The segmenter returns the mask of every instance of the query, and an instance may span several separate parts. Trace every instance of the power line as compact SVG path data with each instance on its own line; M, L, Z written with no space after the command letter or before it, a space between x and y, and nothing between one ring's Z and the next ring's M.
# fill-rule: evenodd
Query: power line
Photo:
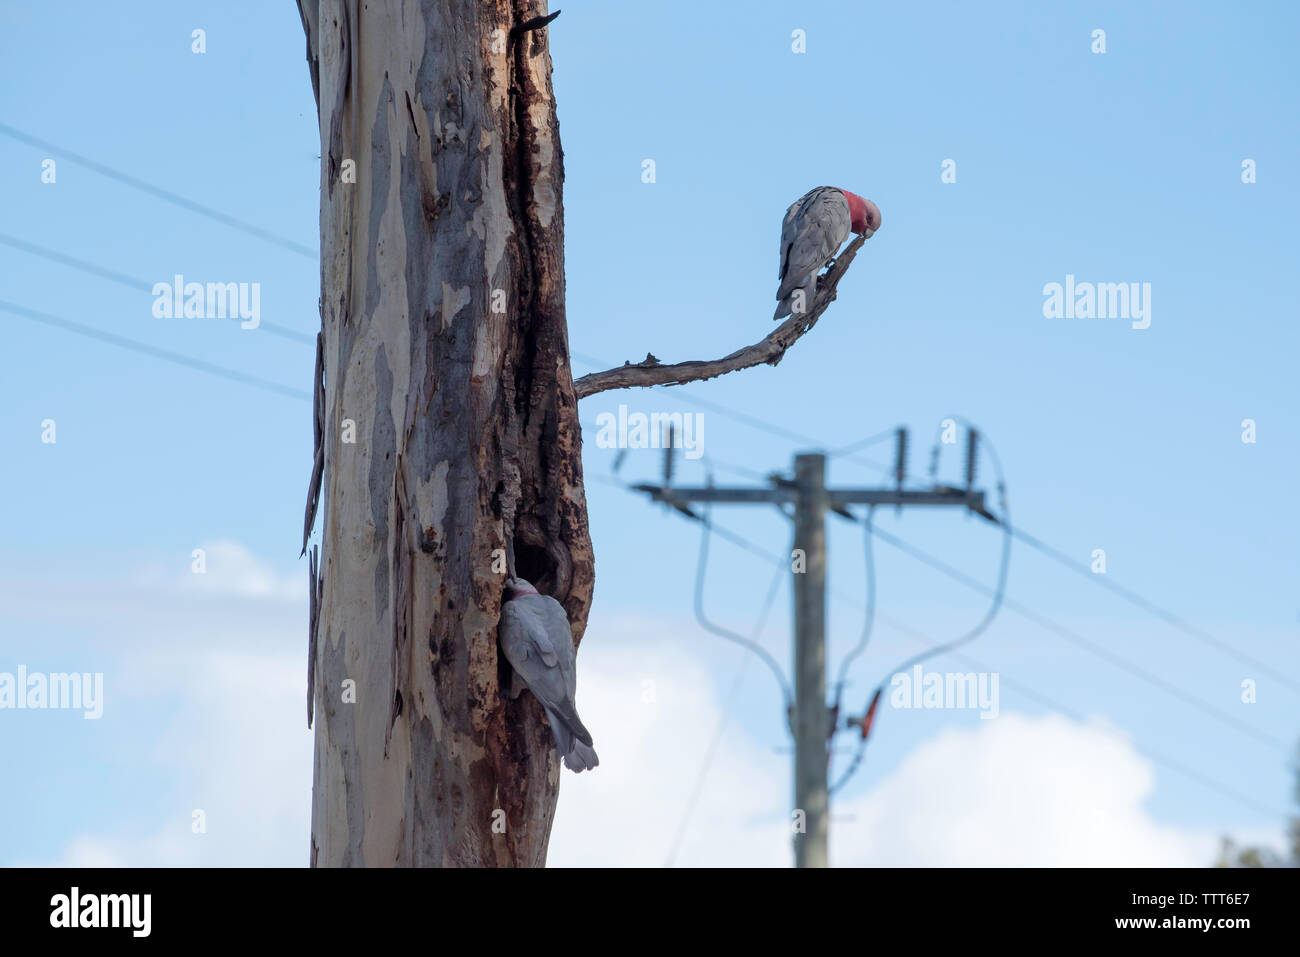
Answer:
M1186 621L1176 614L1146 598L1134 590L1114 582L1110 577L1093 574L1091 570L1022 528L1013 525L1008 521L1006 525L1009 533L1027 545L1096 584L1118 595L1137 607L1148 612L1177 629L1228 656L1256 669L1294 692L1300 693L1300 682L1260 660ZM1000 477L1001 467L994 449L985 436L981 435L981 441L988 450ZM968 418L952 414L949 418L975 428Z
M694 597L695 616L700 626L711 633L737 644L754 654L773 672L782 693L787 712L792 705L794 695L779 665L767 650L755 642L710 621L704 611L703 596L708 557L708 547L711 528L711 506L707 506L700 520L702 527L701 540Z
M719 721L693 785L665 862L666 867L673 867L685 835L687 827L702 794L705 781L719 750L732 711L738 699L740 689L752 658L746 654L739 664L724 702ZM757 643L763 631L769 614L784 576L784 565L775 564L773 578L757 620L751 633L751 641Z
M711 528L712 534L743 550L748 551L765 560L770 560L772 556L767 552L752 542L714 523ZM630 486L626 483L610 477L598 474L584 476L584 482L593 482L613 486L625 491L631 490Z
M1279 740L1235 719L1227 713L1171 684L1076 633L1005 597L1005 581L1000 574L1000 587L992 589L888 533L878 532L882 539L932 566L958 581L993 598L996 607L1001 603L1040 626L1081 647L1113 665L1158 688L1239 731L1273 746L1286 748ZM741 536L728 533L750 551L770 559L763 551ZM1002 474L1001 464L993 447L984 441L1000 478ZM1009 548L1011 526L1008 519L1004 527L1004 556ZM987 618L974 633L978 634L991 618ZM941 650L952 651L951 647L939 646ZM721 537L724 529L714 527ZM967 465L973 470L973 462Z
M1198 770L1144 746L1140 747L1126 735L1103 727L1097 727L1100 732L1131 745L1147 758L1251 809L1275 818L1284 818L1288 815L1280 809L1263 804L1251 797L1205 775ZM1005 684L1048 708L1081 724L1087 722L1085 717L1057 700L1026 685L1004 677ZM731 540L746 550L784 568L787 564L784 558L766 551L763 547L739 534L714 524L713 532L720 537ZM877 612L877 619L913 639L934 646L941 644L937 640L882 612ZM990 672L990 667L964 653L949 649L948 654L965 665L979 671ZM831 589L830 596L839 601L861 609L862 604Z
M781 667L770 654L756 642L711 621L704 610L703 595L708 563L710 535L715 531L710 514L710 509L706 509L703 516L689 516L702 525L701 541L697 562L697 571L694 592L694 610L697 621L703 629L740 646L757 656L772 671L788 709L793 695ZM587 479L615 486L625 491L633 491L632 487L618 479L594 474ZM716 530L720 537L731 540L733 544L741 544L725 530ZM762 557L767 558L766 552L759 551Z
M310 394L255 376L167 350L45 313L33 310L0 300L0 309L26 319L47 325L169 362L266 391L305 401L311 401Z
M737 409L692 395L689 399L663 388L659 393L688 406L692 405L718 413L755 429L786 440L821 448L825 446L817 438L781 427ZM599 369L611 368L611 365L584 353L571 351L571 357ZM881 463L852 454L843 454L844 459L886 471L889 467Z
M58 156L142 192L315 261L320 257L312 248L25 133L0 122L0 133ZM0 308L21 317L253 387L304 401L310 400L309 394L257 377L109 333L0 300ZM1008 526L1010 533L1044 554L1083 574L1187 634L1262 671L1293 690L1300 691L1300 684L1187 622L1128 589L1095 576L1029 533ZM9 237L0 236L0 240L30 252L135 288L153 289L142 281ZM752 427L788 439L820 445L817 440L716 403L694 397L686 402L727 415ZM1262 736L1209 705L1147 674L1144 678L1256 736L1280 745L1276 738ZM883 433L831 452L832 457L846 457L881 469L886 467L848 454L892 434ZM1006 606L1065 637L1069 632L1008 600ZM267 331L297 341L312 342L314 338L270 323L261 324ZM929 558L887 533L879 533L886 541L929 563ZM1111 662L1142 678L1144 671L1110 655ZM1103 650L1074 634L1072 639L1100 654ZM601 368L606 364L574 352L573 356ZM1183 767L1177 768L1209 785L1214 783ZM722 538L740 539L733 533L714 527ZM985 587L970 581L971 586Z
M316 260L319 256L315 250L31 135L1 122L0 134L60 156L110 178L185 209ZM1094 574L1025 530L1013 527L1010 532L1033 548L1165 621L1170 625L1232 657L1261 671L1295 692L1300 693L1300 683L1195 626L1131 590ZM151 283L0 233L0 242L138 290L153 291ZM823 444L813 437L776 426L764 420L714 402L694 397L681 401L718 412L769 434L818 446ZM232 370L215 371L221 368L159 349L149 354L238 381L301 398L306 394ZM877 462L853 457L851 453L892 436L894 431L888 430L827 453L832 458L844 457L878 468L888 468ZM306 344L314 344L316 338L268 321L259 324L269 333ZM594 357L573 351L573 357L601 369L609 365ZM82 333L125 347L125 342L81 327ZM75 324L49 317L73 332ZM974 425L962 416L949 416L955 421ZM138 350L147 352L154 348L137 342ZM735 472L750 471L738 466L728 466Z
M57 155L162 200L315 260L319 257L313 249L65 149L0 123L0 134ZM2 301L0 308L15 315L233 381L297 399L310 400L308 393L253 376ZM1123 586L1091 576L1093 580L1190 635L1265 672L1293 690L1300 690L1300 684L1205 632ZM1008 600L1006 606L1061 635L1072 634L1072 639L1115 664L1214 714L1256 736L1280 745L1276 738L1262 735L1227 715L1096 646ZM1 237L12 246L139 289L142 281L9 237ZM761 430L793 440L818 444L816 439L783 428L718 404L695 398L687 402L711 409ZM1037 538L1016 528L1010 532L1046 555L1083 574L1087 571ZM833 456L853 458L848 452L874 443L890 433L884 433L832 452ZM308 343L312 338L265 322L269 332ZM879 533L889 543L908 551L909 546L886 533ZM602 367L599 361L573 353L575 357ZM879 469L880 463L857 459ZM911 553L920 558L922 554L916 549Z
M1038 617L1029 609L1007 600L1004 605L1122 669L1130 672L1203 710L1207 709L1221 721L1225 721L1274 746L1285 747L1276 737L1263 735L1202 700L1188 694L1077 634ZM1100 583L1135 604L1215 648L1252 666L1290 688L1296 688L1296 682L1257 659L1235 649L1129 589L1101 579ZM1065 556L1030 534L1007 524L1008 539L1012 533L1028 544L1096 581L1098 577L1079 568ZM940 562L940 570L973 588L989 593L986 587ZM981 443L993 459L998 475L1002 474L1000 461L992 444L981 434ZM911 548L898 538L880 533L886 541L904 550ZM955 420L974 427L969 420L961 416L950 416ZM931 560L926 556L914 550L913 555L924 561ZM723 538L723 530L715 526L715 531ZM596 361L584 356L583 361ZM880 433L875 439L888 433Z
M145 280L102 267L4 233L0 233L0 242L23 251L120 284L127 287L152 294L154 285ZM257 328L287 339L314 345L316 336L301 333L269 321L261 321ZM240 319L237 315L231 319Z
M706 631L737 644L764 662L775 676L788 712L791 705L792 693L779 666L767 651L758 643L783 578L784 563L774 563L774 574L758 618L748 639L709 620L703 608L703 593L709 553L708 542L713 529L707 509L703 518L695 518L702 525L700 552L697 561L695 593L695 613L697 621ZM746 654L738 668L723 706L719 721L693 785L666 858L665 867L673 867L691 817L702 794L705 781L715 759L749 664L754 659ZM628 484L610 476L593 475L586 478L631 491ZM735 543L734 536L724 535Z
M1004 602L1009 570L1010 556L1012 538L1010 534L1010 514L1005 477L999 460L991 442L981 433L978 440L987 451L994 464L1000 496L1000 513L995 521L1004 528L1003 545L996 584L992 594L992 604L980 622L970 631L935 650L923 653L908 659L890 673L904 672L935 655L968 643L984 632L993 622ZM973 462L968 474L974 476Z
M863 629L859 642L842 661L837 680L832 709L837 716L841 701L849 666L867 646L874 624L876 605L876 581L872 543L873 517L874 507L869 507L862 521L863 525L866 604Z
M885 685L893 674L909 672L912 668L929 659L953 651L959 647L969 643L984 633L995 619L1005 600L1005 589L1009 567L1011 537L1005 534L996 588L992 591L992 603L981 620L972 628L960 636L916 654L890 670L875 688L864 711L862 732L853 758L849 766L830 788L831 793L835 793L847 783L857 771L864 757L870 728L869 722L872 715L873 705L883 693Z
M68 150L32 136L6 124L0 123L0 134L35 147L87 168L102 175L172 204L291 251L314 261L319 259L317 251L307 246L157 186Z
M991 442L979 434L994 464L1000 496L1000 514L996 520L1004 527L1003 544L996 585L991 604L983 618L970 630L956 638L910 657L890 671L874 690L861 719L861 733L852 762L830 789L833 794L850 780L862 763L876 706L883 692L889 674L905 673L915 666L929 659L969 643L984 633L996 618L1004 601L1010 561L1011 544L1009 507L1005 477L999 460ZM975 472L976 438L978 434L971 425L970 460L967 471L968 481L973 480ZM900 483L903 477L902 456L900 451L898 476ZM840 700L836 698L836 715Z
M1287 751L1287 746L1277 738L1260 731L1197 697L1192 695L1124 658L1109 651L1102 646L1008 598L1003 598L1002 605L1075 645L1179 699L1197 709L1255 739ZM875 533L880 539L932 567L956 581L984 594L993 595L995 591L931 555L878 528Z
M129 287L145 291L151 291L151 285L142 280L86 262L6 234L0 233L0 243L4 243L25 252L52 260Z
M1284 818L1286 814L1205 775L1197 769L1144 746L1139 747L1126 736L1100 727L1101 732L1130 744L1152 761L1257 812L1276 818ZM714 523L712 533L741 549L783 569L787 566L786 558L773 554L746 537ZM1004 677L1005 684L1055 712L1062 714L1079 723L1085 723L1085 717L1057 700L1029 686ZM888 614L877 611L874 617L896 630L934 648L942 647L941 643ZM988 666L964 653L948 648L945 652L958 661L979 671L992 671ZM967 586L990 593L986 587L943 563L939 562L945 574L954 573ZM865 606L833 589L828 591L835 600L860 608ZM626 490L626 484L599 476L589 476L588 479L615 485ZM1004 606L1021 612L1019 606L1004 598ZM876 531L907 549L912 548L900 540ZM1055 623L1039 621L1037 617L1030 619L1055 630ZM925 554L924 560L928 563L939 561ZM1191 698L1197 708L1203 707L1199 699ZM1185 696L1175 689L1180 699ZM1127 662L1118 665L1126 669ZM1150 677L1142 673L1143 681Z
M895 437L898 429L890 429L842 447L827 452L828 457L833 458L845 456L889 438Z
M1287 813L1277 808L1260 803L1253 798L1207 776L1198 770L1144 746L1139 747L1126 735L1101 725L1094 725L1095 729L1118 741L1131 744L1148 758L1248 807L1274 818L1286 818ZM1064 715L1081 724L1087 723L1087 718L1082 714L1039 692L1031 687L1001 675L999 679L1009 687L1051 710ZM938 646L938 641L881 612L879 618L901 633L915 640L934 646ZM961 652L949 651L950 655L961 664L976 671L991 673L989 666Z
M670 459L666 458L663 485L636 485L636 490L693 518L699 518L690 506L705 505L702 558L707 554L709 518L713 502L763 506L793 506L794 547L792 588L794 656L787 707L794 744L794 799L805 826L794 833L795 867L826 867L828 859L828 745L839 728L836 712L827 710L826 649L826 523L829 512L852 518L850 506L885 504L904 506L954 507L987 515L984 492L968 485L965 489L938 487L917 491L894 488L827 487L825 453L808 451L794 456L792 479L775 478L758 486L719 488L710 480L703 488L672 485ZM703 617L703 578L696 582L695 604L702 627L751 648L781 677L780 670L763 650L735 634L718 629ZM863 720L864 738L870 721ZM899 431L900 462L903 438Z
M1152 614L1186 634L1233 658L1254 668L1294 691L1300 692L1300 683L1261 661L1187 622L1175 614L1159 606L1133 591L1110 580L1105 576L1093 574L1087 566L1078 564L1066 555L1021 528L1012 526L1011 533L1027 545L1057 562L1116 594L1138 607Z
M765 481L771 479L771 473L766 473L741 465L719 460L711 455L708 462L719 469L759 481Z

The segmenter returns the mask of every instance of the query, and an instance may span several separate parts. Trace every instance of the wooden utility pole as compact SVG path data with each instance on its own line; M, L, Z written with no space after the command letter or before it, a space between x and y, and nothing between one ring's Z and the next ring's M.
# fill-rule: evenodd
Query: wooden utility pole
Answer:
M794 636L794 713L792 725L795 747L794 790L794 810L803 820L796 819L794 838L795 867L827 867L828 818L827 753L830 730L827 726L825 630L826 612L826 516L825 455L808 453L795 456L794 548L803 552L805 571L793 574Z
M903 489L908 432L897 430L895 488L826 488L826 455L815 451L794 456L793 479L774 480L770 488L679 487L668 485L638 485L633 488L694 518L690 503L794 505L793 604L793 664L795 701L789 723L794 740L794 855L796 867L828 867L828 775L830 742L836 730L826 697L826 513L830 511L851 519L850 505L938 506L959 507L989 518L984 493L973 488L973 453L968 462L965 488L937 485L925 490ZM976 437L972 430L968 448L973 452Z

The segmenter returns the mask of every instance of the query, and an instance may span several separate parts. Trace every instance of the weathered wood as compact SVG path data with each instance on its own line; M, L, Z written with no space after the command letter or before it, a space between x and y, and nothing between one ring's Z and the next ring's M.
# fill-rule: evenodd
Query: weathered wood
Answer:
M321 592L321 584L318 572L318 548L313 546L309 559L308 665L307 686L307 727L311 729L314 719L315 685L315 663Z
M310 478L305 511L302 547L300 557L306 553L308 541L315 522L323 478L324 462L324 400L323 333L318 333L316 341L316 357L313 394L313 466Z
M575 390L579 399L613 389L662 385L675 385L704 380L764 363L776 366L792 345L813 328L822 314L837 297L837 286L867 237L859 235L845 249L827 273L820 280L813 306L805 315L792 316L757 343L747 346L719 359L706 361L691 360L672 364L662 364L650 354L640 363L628 363L606 371L588 374L575 381Z
M316 735L310 863L314 866L539 866L544 864L558 790L559 762L541 708L531 694L512 699L500 692L510 673L495 637L506 567L565 605L576 646L584 632L595 580L582 477L577 398L607 389L695 381L765 362L773 364L819 320L863 240L853 241L827 275L809 315L787 320L762 341L717 361L660 365L654 359L572 381L565 316L563 165L551 76L544 0L413 0L400 4L299 0L321 141L321 315L313 426L315 451L304 521L304 549L322 504L322 551L309 562L309 713Z
M558 791L558 761L540 707L530 694L512 702L498 690L509 672L495 641L504 566L493 553L512 545L519 573L565 604L577 643L585 627L594 580L564 308L562 164L546 30L529 31L508 43L511 27L545 14L544 5L524 0L458 0L360 4L355 0L299 0L320 120L321 184L323 483L321 581L312 670L316 740L311 859L312 865L535 866L543 864ZM355 424L355 445L342 441L346 419Z

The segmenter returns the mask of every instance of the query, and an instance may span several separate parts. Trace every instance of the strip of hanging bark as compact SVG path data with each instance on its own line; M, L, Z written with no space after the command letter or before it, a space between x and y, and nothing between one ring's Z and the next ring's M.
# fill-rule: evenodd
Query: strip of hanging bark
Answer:
M314 717L315 659L316 643L321 593L321 586L318 574L318 549L314 545L309 558L309 632L307 694L307 727L311 729Z
M314 96L318 106L318 120L319 116L319 55L313 48L313 38L318 35L319 7L319 0L299 0L298 7L306 38L306 54Z
M323 476L324 458L323 430L324 418L324 397L323 332L317 334L315 377L315 386L313 392L313 414L314 462L310 480L305 511L302 548L300 558L305 554L317 512Z
M650 354L641 363L630 363L605 371L586 375L573 382L578 399L614 389L682 384L708 379L761 364L777 365L788 349L815 325L822 314L837 297L837 286L867 237L859 235L848 246L818 283L818 290L812 309L804 315L790 317L762 340L716 360L694 360L671 364L662 364Z
M509 34L511 41L515 40L524 33L542 29L561 14L561 9L547 15L534 17L512 27Z

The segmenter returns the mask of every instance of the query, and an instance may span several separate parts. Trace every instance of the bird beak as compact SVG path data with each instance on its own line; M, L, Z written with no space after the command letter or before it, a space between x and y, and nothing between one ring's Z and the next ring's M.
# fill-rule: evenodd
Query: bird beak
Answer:
M863 230L862 235L867 239L871 238L874 234L876 230L868 227Z

